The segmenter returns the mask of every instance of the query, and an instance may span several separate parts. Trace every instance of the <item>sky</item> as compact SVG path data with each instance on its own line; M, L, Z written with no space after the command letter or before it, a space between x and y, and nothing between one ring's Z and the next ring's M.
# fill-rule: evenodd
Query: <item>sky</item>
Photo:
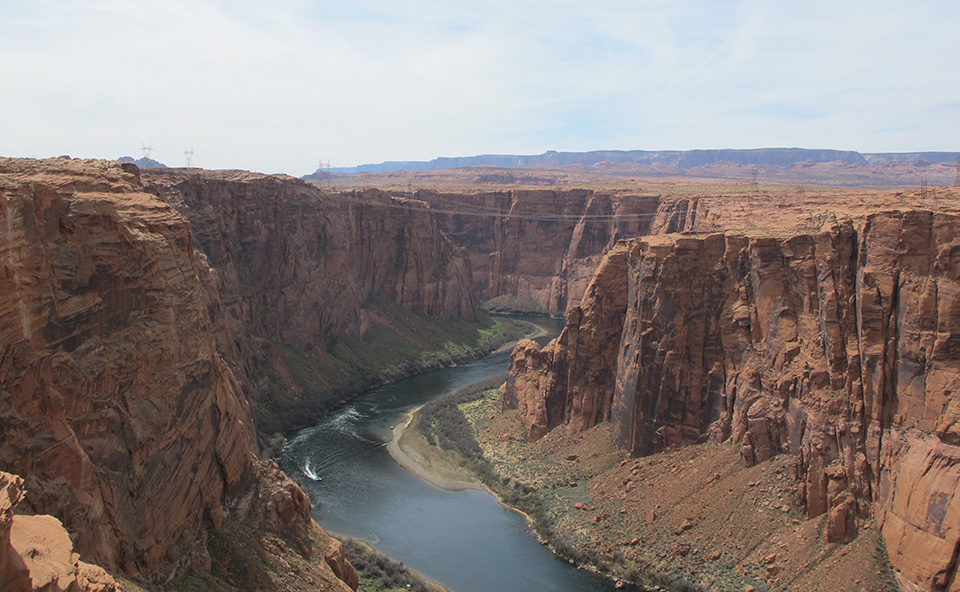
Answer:
M171 166L184 166L188 149L196 166L301 175L314 171L321 160L337 167L393 160L428 160L436 157L598 150L793 147L880 151L960 150L960 3L955 0L743 0L577 0L277 0L0 0L0 156L140 157L149 145L152 157Z

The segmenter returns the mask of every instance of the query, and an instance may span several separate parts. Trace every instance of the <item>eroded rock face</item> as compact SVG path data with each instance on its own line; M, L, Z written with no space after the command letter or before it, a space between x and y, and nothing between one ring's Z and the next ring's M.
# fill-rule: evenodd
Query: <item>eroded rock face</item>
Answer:
M521 341L512 353L503 406L517 409L531 440L536 440L558 425L565 423L569 431L578 431L610 419L611 399L605 394L613 388L616 377L616 359L606 355L611 343L618 342L622 329L627 296L626 270L628 247L621 242L605 256L586 292L581 306L571 308L566 326L559 337L541 350L535 342L528 340Z
M333 204L308 191L298 195L302 183L243 174L201 175L175 172L145 189L136 166L100 161L0 159L0 432L0 463L24 476L26 494L20 506L24 512L56 515L74 538L74 548L83 558L115 572L146 579L166 579L192 568L210 568L207 544L211 533L233 522L268 533L299 531L319 554L321 589L344 589L322 557L332 542L310 519L307 495L279 471L257 461L255 426L250 403L256 331L297 345L322 344L338 331L364 331L363 299L376 296L434 315L472 318L475 303L465 264L434 225L423 205L368 195L360 204ZM351 571L342 557L334 562L347 580ZM177 208L197 217L198 232ZM379 220L398 207L400 220Z
M189 219L199 247L217 273L227 318L242 341L251 335L284 343L305 351L328 346L338 336L363 334L370 324L365 308L371 296L382 298L435 317L473 320L478 308L471 282L471 272L461 252L444 236L424 202L390 197L376 190L331 195L292 177L235 171L144 170L145 188L161 197Z
M799 492L810 517L828 513L827 539L840 542L855 533L856 517L876 512L901 577L928 590L955 589L959 533L953 527L960 504L955 495L958 447L957 433L960 317L956 310L960 288L958 219L955 215L916 211L891 211L836 225L823 232L790 236L749 236L730 234L652 237L628 242L626 303L622 308L589 305L587 297L559 339L543 350L566 365L544 363L528 345L516 349L504 399L522 410L558 405L551 413L572 429L587 428L604 418L586 410L608 406L618 445L636 456L707 440L734 442L744 463L751 465L785 452L796 456ZM564 351L574 328L620 318L621 334L606 330L589 360ZM554 385L582 385L597 367L615 369L615 385L592 379L594 405L577 407L578 388L554 389ZM544 433L535 415L520 413L533 438Z
M906 433L888 431L883 446L876 512L881 523L891 561L897 567L901 581L908 584L919 584L923 590L957 590L957 547L960 540L960 501L960 448L947 444L935 435L912 431Z
M0 419L0 454L6 468L25 476L27 495L24 505L35 513L57 515L76 536L76 549L84 558L116 571L151 574L170 564L202 563L203 523L198 518L218 509L243 480L256 451L251 415L232 366L216 348L217 323L211 312L220 306L216 293L206 290L211 272L204 257L195 250L188 222L171 207L141 189L136 167L112 163L56 160L3 162L0 257L5 269L0 278Z
M473 269L473 282L484 299L515 297L518 306L531 306L554 315L566 315L569 309L577 305L603 256L620 238L648 235L654 223L663 228L671 228L669 221L657 223L660 195L599 192L583 189L561 191L545 190L521 190L472 194L459 194L418 191L417 197L429 203L437 215L438 223L454 242L466 249ZM672 210L664 219L673 220Z
M390 197L378 191L330 194L295 178L234 171L155 170L143 173L146 189L162 198L189 220L199 250L205 254L216 273L216 289L221 298L226 337L217 345L241 366L245 390L253 401L274 412L286 407L302 410L295 418L274 420L271 430L297 428L323 417L323 411L364 385L338 388L312 402L296 380L278 346L322 361L331 345L343 337L362 338L378 324L390 326L380 306L384 302L439 319L475 320L479 307L465 254L439 230L433 215L422 201ZM253 378L267 367L283 387L277 390ZM331 377L318 376L309 389L323 390Z

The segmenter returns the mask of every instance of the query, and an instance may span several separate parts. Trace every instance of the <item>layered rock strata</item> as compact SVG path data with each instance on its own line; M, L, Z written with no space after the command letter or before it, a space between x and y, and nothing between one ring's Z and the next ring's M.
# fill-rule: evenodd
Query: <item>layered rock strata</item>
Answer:
M385 302L435 319L473 322L480 312L465 254L440 231L425 202L392 197L375 190L331 194L291 177L235 171L178 170L143 171L145 189L163 199L189 220L198 247L216 273L217 288L230 338L218 344L243 366L243 377L256 384L244 385L251 398L275 415L284 408L297 409L298 423L279 418L268 428L290 430L318 419L331 406L382 378L367 376L343 378L327 363L326 376L292 367L289 351L303 363L321 366L330 347L342 338L363 339L373 327L393 325L380 303ZM272 385L254 379L266 368L275 377ZM311 384L304 386L303 374L311 374Z
M366 307L372 297L380 297L434 317L473 320L478 309L467 262L440 230L424 202L392 197L376 190L331 194L291 177L234 171L175 170L142 171L145 187L178 210L189 221L199 247L217 273L227 319L241 339L252 335L280 341L303 350L322 349L342 335L363 335L371 322Z
M0 471L0 588L7 592L28 592L39 590L46 592L117 592L121 589L112 577L99 567L79 560L79 555L73 552L73 545L68 533L57 518L47 515L14 515L14 510L24 497L23 480L18 476Z
M146 579L169 579L192 569L211 568L211 544L223 551L236 541L226 534L247 528L254 541L280 536L273 548L278 553L296 539L295 552L312 567L292 571L285 589L342 589L338 574L355 587L355 576L335 544L309 519L309 502L303 492L277 469L259 460L252 402L265 398L256 379L266 342L310 355L344 335L362 336L376 321L378 300L440 319L473 320L477 308L465 260L436 226L425 204L372 192L329 197L298 180L235 172L165 171L144 182L134 165L63 158L45 161L6 159L0 161L0 430L1 467L24 476L26 493L21 511L56 515L72 535L77 553L113 572ZM283 564L250 575L260 589L276 589L273 575Z
M4 468L24 476L28 496L23 504L34 513L56 515L76 537L76 549L85 559L126 574L156 574L179 565L202 563L203 517L221 513L228 497L243 483L255 454L255 436L249 405L243 397L235 371L217 348L219 302L205 257L196 250L188 222L155 196L143 192L135 165L62 161L4 161L0 226L2 230L0 292L0 453Z
M601 192L587 189L560 190L520 190L471 194L440 193L421 190L416 193L417 198L429 203L437 215L438 224L455 243L465 248L469 255L475 288L483 299L505 298L512 300L515 307L562 315L579 302L594 270L604 255L619 239L647 235L655 225L679 231L672 208L661 216L665 221L657 222L662 197L654 193Z
M623 243L608 255L561 336L542 350L530 342L520 343L513 356L503 404L518 409L532 439L559 425L575 432L610 418L619 447L634 455L646 455L672 447L706 441L729 441L738 447L742 462L749 466L783 453L794 455L799 496L809 517L828 514L826 539L840 542L856 534L857 517L874 513L883 529L892 561L904 584L926 590L957 590L960 501L957 496L960 449L958 436L960 363L960 271L957 215L924 211L890 211L836 224L819 232L780 236L725 234L650 237Z

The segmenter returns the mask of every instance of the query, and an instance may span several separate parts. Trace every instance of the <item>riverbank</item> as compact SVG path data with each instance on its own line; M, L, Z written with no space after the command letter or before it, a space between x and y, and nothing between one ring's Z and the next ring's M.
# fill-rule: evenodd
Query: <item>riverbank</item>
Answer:
M550 335L550 331L545 326L539 325L532 321L522 321L533 325L535 329L521 339L529 339L533 340ZM520 341L520 338L506 343L502 345L491 353L499 353L505 351L512 351Z
M290 433L321 421L333 409L366 391L410 377L476 360L493 353L511 350L521 338L549 334L537 321L499 315L488 317L484 322L442 321L406 310L394 310L389 328L381 318L362 339L344 338L327 351L314 351L310 356L285 345L269 344L257 381L272 395L258 406L259 434L262 457L273 458L281 451Z
M432 372L363 394L324 423L294 435L281 460L283 468L296 475L308 466L324 479L304 482L315 505L314 517L331 532L369 541L377 549L452 589L462 592L548 590L567 592L613 592L615 585L557 559L530 534L527 519L512 508L525 508L527 515L536 516L535 508L525 506L526 496L512 487L491 479L490 486L498 495L491 496L484 490L449 491L436 487L410 471L415 455L402 465L389 455L386 443L396 440L395 446L407 447L409 436L418 432L444 450L460 451L450 443L474 442L468 423L457 410L457 405L503 383L509 351L478 361ZM473 470L474 451L467 448L464 465ZM410 410L422 405L419 416L410 421ZM457 429L447 429L452 416ZM489 475L480 469L485 484ZM518 504L510 500L523 495Z
M342 537L337 539L343 544L343 552L357 572L359 583L358 590L364 592L393 592L397 590L409 590L413 592L451 592L448 588L427 579L421 574L379 552L365 541Z
M393 430L392 438L387 445L388 452L395 461L413 474L439 488L452 491L471 489L483 489L482 484L457 464L454 455L429 444L415 429L409 429L416 413L423 407L419 406L406 413L403 419Z
M416 416L424 406L419 406L408 411L398 425L394 427L387 449L390 455L396 462L415 475L439 488L452 491L468 489L485 489L500 500L498 495L480 482L477 476L463 466L465 459L461 454L433 445L416 429L409 429ZM536 339L550 335L548 328L532 321L525 321L533 326L533 330L524 335L521 339ZM518 339L501 345L494 353L512 350L520 340ZM519 512L531 520L529 516ZM514 508L504 503L506 507Z
M825 542L825 516L807 520L799 502L789 457L781 456L747 469L740 464L735 448L721 444L700 444L633 460L616 449L610 424L602 424L576 435L557 428L536 442L529 442L515 412L500 413L499 392L489 392L487 397L460 406L474 429L483 454L497 475L537 493L552 531L549 544L560 556L592 567L606 576L673 590L715 590L719 592L802 590L806 592L897 590L878 528L869 520L856 536L841 544Z

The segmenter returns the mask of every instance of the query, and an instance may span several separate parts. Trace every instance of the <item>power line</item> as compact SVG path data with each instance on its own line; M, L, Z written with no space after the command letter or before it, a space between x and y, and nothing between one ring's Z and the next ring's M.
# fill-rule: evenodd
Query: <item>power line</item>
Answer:
M321 156L318 168L319 181L322 186L332 186L332 179L331 166L329 158L325 163Z
M395 202L386 203L377 201L359 199L349 194L339 194L357 204L394 209L422 212L426 211L436 214L446 214L475 217L498 218L540 221L566 222L630 220L653 219L661 214L655 213L613 214L585 214L581 215L573 214L559 214L553 215L514 213L499 211L467 211L448 209L434 209L431 203L429 208L410 206Z

